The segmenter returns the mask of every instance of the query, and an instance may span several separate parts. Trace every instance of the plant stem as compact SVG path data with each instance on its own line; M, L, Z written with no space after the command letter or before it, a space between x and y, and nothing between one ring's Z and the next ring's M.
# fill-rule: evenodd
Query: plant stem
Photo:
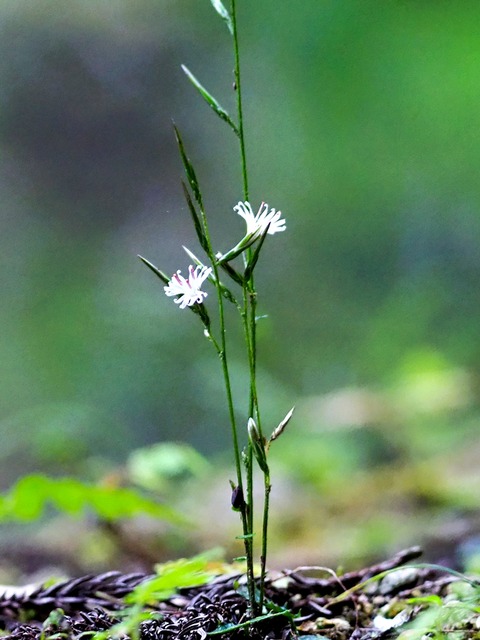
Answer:
M232 429L232 437L234 449L235 462L237 477L237 485L243 496L243 478L239 443L235 415L233 399L227 356L226 334L224 310L223 296L219 286L216 286L219 311L220 337L220 346L217 342L217 352L221 361L229 413L229 417ZM253 564L253 551L252 530L249 523L248 509L248 505L243 501L240 507L240 513L241 517L247 566L247 584L249 593L249 597L253 613L255 616L255 590ZM218 268L216 265L214 256L212 256L212 263L216 282L219 282L218 275Z
M220 284L219 269L211 241L207 217L200 192L198 193L198 201L201 219L206 242L207 253L212 266L216 287L218 308L219 312L220 343L211 334L210 337L220 359L224 380L232 438L237 479L237 487L244 495L241 456L235 414L234 404L227 355L227 347L224 302L223 295ZM249 596L252 607L255 602L255 590L253 564L253 551L252 532L249 526L248 509L247 505L243 502L240 507L244 544L247 561L247 584L249 592Z
M261 562L261 572L259 594L259 611L262 612L263 608L265 585L266 569L268 534L268 526L269 510L271 486L270 479L270 474L264 473L264 505L262 529L262 539Z
M257 299L252 276L251 281L244 286L244 298L246 302L247 310L245 314L244 328L249 356L250 376L250 416L255 415L257 429L262 439L263 435L257 390L256 385L256 303ZM262 527L261 550L261 568L258 609L261 615L263 608L267 553L268 547L268 525L271 485L269 473L264 473L264 498ZM249 496L252 492L253 488L253 478L251 469L249 469L249 474L247 477ZM249 513L253 527L253 505L249 504ZM252 452L250 447L250 457L252 457Z
M234 73L236 89L237 101L238 126L240 146L242 170L243 184L244 200L248 201L249 197L245 142L243 120L242 92L240 68L239 49L236 10L236 0L231 0L231 14L232 18L233 34L235 61L235 69Z
M254 396L252 392L251 376L252 370L252 359L253 355L251 345L249 326L249 297L246 282L243 287L243 302L244 306L242 316L245 337L246 341L249 366L250 383L249 406L248 413L249 417L254 415ZM253 476L253 449L249 440L247 452L247 516L249 529L253 534L254 528L254 517ZM253 558L253 538L251 541L251 552ZM256 608L256 598L255 600L255 610Z
M236 0L231 0L231 14L232 18L235 66L234 74L237 99L238 133L240 148L244 200L248 202L249 196L248 177L243 115L242 91L236 5ZM253 282L253 276L251 276L250 281L244 285L244 312L243 316L245 333L249 358L250 382L249 417L255 413L258 420L258 402L256 397L255 376L255 320L254 305L252 310L251 299L256 297ZM249 442L247 453L247 523L251 534L253 534L254 519L253 500L253 460L252 447ZM251 570L252 591L250 591L250 603L253 615L257 614L257 602L255 596L255 589L253 569L253 537L245 540L247 559L247 574ZM251 248L246 255L251 256ZM251 559L251 569L248 564ZM264 600L262 595L260 600Z
M256 313L257 297L253 273L243 287L244 307L243 318L249 360L250 382L249 417L255 417L258 430L261 437L263 438L256 384L256 358L257 354L256 341ZM244 133L243 108L236 9L236 0L231 0L231 9L235 58L235 80L237 95L237 104L238 126L243 184L244 200L248 202L249 196L245 138ZM264 474L264 503L262 529L260 593L258 608L261 615L263 606L268 537L268 524L269 502L271 487L269 474ZM247 489L247 522L252 534L253 532L254 512L253 507L253 462L252 447L250 443L248 448ZM251 256L251 249L247 249L247 262ZM253 557L253 540L251 540L251 552ZM257 609L256 599L254 604L253 611Z
M198 203L199 205L201 218L207 246L209 259L212 265L215 280L219 313L220 337L220 344L214 339L212 340L222 364L222 369L224 377L229 415L232 431L232 437L234 448L234 453L238 487L243 490L242 472L240 452L234 407L233 397L228 366L224 304L223 296L220 285L219 269L212 245L209 230L208 221L203 204L203 200L200 194Z
M250 339L252 356L251 373L251 400L255 407L257 426L260 436L263 437L256 382L256 306L257 298L253 283L253 275L251 276L252 293L250 297L250 311L251 315L250 330L251 328ZM270 478L270 474L264 473L264 500L263 511L262 534L261 565L259 611L262 612L263 607L266 566L268 543L268 525L271 485Z

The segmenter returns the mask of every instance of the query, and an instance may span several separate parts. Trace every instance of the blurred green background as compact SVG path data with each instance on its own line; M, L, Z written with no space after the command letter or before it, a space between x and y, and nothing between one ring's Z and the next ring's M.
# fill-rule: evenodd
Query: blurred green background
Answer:
M479 471L480 267L480 6L478 1L364 0L307 0L301 3L238 1L251 199L255 207L263 200L283 211L289 230L267 242L257 274L261 313L269 315L259 326L260 383L266 424L275 425L295 403L297 416L275 449L273 559L277 565L299 562L350 562L405 544L436 539L472 542L478 532ZM24 0L3 0L0 6L0 171L1 189L0 484L4 490L26 472L69 474L97 481L112 473L136 478L129 452L159 442L189 443L214 466L187 466L186 475L159 492L193 515L199 534L194 540L185 534L166 534L165 553L230 543L232 532L211 518L230 523L228 483L231 467L228 426L219 366L196 320L163 296L161 284L135 257L139 252L168 273L189 265L180 245L198 250L180 187L182 169L172 133L171 118L178 124L201 181L216 246L225 251L240 238L245 226L231 209L242 196L237 143L227 126L203 103L180 69L183 62L230 112L235 113L230 34L207 0ZM236 389L241 393L247 380L240 343L231 332Z

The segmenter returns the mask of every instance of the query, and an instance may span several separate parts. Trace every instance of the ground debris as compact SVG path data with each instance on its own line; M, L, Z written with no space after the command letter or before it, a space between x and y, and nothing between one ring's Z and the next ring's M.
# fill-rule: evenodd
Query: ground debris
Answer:
M413 609L405 609L404 603L413 598L440 597L455 579L432 568L406 567L376 580L375 576L403 566L420 555L418 547L403 551L385 562L338 576L334 572L318 567L301 567L271 574L266 583L267 612L275 614L252 625L245 625L249 618L249 608L242 575L220 575L206 585L180 589L176 595L159 603L137 626L140 640L205 640L210 637L221 640L291 640L296 637L311 640L312 636L330 640L372 640L392 637L392 630L412 617ZM51 587L0 590L0 627L4 630L2 636L11 640L88 639L96 632L103 631L127 640L132 634L118 632L126 606L123 599L135 586L151 577L144 574L123 574L118 571L59 582ZM222 631L221 636L209 634Z

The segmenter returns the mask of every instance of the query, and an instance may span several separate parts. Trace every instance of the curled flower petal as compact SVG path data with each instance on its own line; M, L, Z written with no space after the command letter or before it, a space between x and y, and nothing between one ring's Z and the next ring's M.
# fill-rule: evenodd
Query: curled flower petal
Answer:
M256 215L254 214L251 206L248 201L240 202L234 207L234 211L246 220L247 228L247 236L252 234L258 238L268 226L268 234L271 235L286 230L286 224L285 220L281 218L282 214L281 211L277 211L273 208L269 209L269 204L262 202Z
M251 206L248 201L243 202L241 200L237 205L233 207L234 211L244 219L247 226L246 235L231 249L227 252L216 256L219 265L232 260L254 243L266 233L270 235L286 230L286 221L281 217L282 213L273 208L269 209L269 205L263 202L261 204L257 214L254 214Z
M179 296L173 301L183 309L187 306L191 306L197 303L202 303L204 299L208 294L200 289L205 279L207 279L213 269L200 265L195 268L190 264L188 278L184 278L179 270L173 275L168 284L164 289L166 296Z
M239 201L237 205L233 207L234 211L239 215L245 219L247 226L247 235L256 231L257 227L255 220L255 215L249 202L243 202Z

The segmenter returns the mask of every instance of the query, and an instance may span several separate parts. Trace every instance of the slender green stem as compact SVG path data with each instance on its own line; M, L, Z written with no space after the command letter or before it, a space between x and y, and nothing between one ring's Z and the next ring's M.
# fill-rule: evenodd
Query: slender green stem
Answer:
M235 415L233 399L227 356L226 332L223 296L220 287L216 286L219 311L220 337L220 350L217 349L221 362L226 392L229 415L232 431L237 479L237 485L243 496L244 493L242 468L239 443ZM251 535L253 532L249 524L248 506L243 500L240 508L245 550L247 561L247 583L252 612L255 616L255 590L253 564L253 543ZM212 252L212 263L216 282L219 282L218 266L216 266L215 259ZM208 238L209 247L210 242Z
M248 289L247 291L249 312L248 322L249 348L250 374L250 407L252 417L255 411L255 418L260 435L262 435L262 431L256 382L256 360L257 356L256 337L256 315L257 295L254 284L253 273L247 285Z
M233 397L228 366L224 302L223 296L220 285L219 269L212 246L207 218L201 196L199 200L200 213L208 251L208 256L212 265L216 286L219 314L220 336L220 344L213 340L213 343L216 347L222 366L226 391L229 416L231 425L238 487L243 490L243 483L240 451L234 407Z
M244 331L248 355L250 384L249 397L249 403L248 416L258 419L258 404L256 396L255 373L255 353L252 340L255 327L254 326L255 322L252 323L252 317L251 300L248 288L248 282L243 286L243 292L244 310L243 315ZM248 506L249 524L253 532L254 525L253 492L253 452L251 444L249 442L248 455L248 473L247 478Z
M253 274L251 280L250 309L250 347L251 355L250 360L251 364L250 377L251 382L250 391L251 403L255 409L256 422L258 431L261 437L263 437L262 424L260 413L256 382L256 357L257 353L256 344L256 306L257 298L253 283ZM269 473L264 473L264 496L261 547L261 569L259 595L259 611L262 612L263 608L265 585L267 553L268 549L268 527L271 485Z
M247 301L248 310L245 316L245 321L244 325L246 337L247 347L249 354L250 376L250 416L255 415L256 423L259 434L263 438L262 425L256 383L256 293L253 286L253 276L251 282L246 285L244 295ZM270 497L271 488L270 475L264 472L264 497L262 527L261 550L261 569L259 595L258 609L261 614L263 607L268 545L268 528ZM247 478L249 491L253 483L253 478L251 473ZM253 524L253 508L248 511L252 511L251 518Z
M258 401L256 396L255 369L256 354L255 349L255 303L252 307L252 296L256 297L253 282L253 276L251 276L250 281L244 288L244 324L249 358L250 382L249 416L259 418ZM249 201L249 191L243 113L242 91L237 23L236 0L231 0L231 8L235 61L235 80L237 100L238 130L240 149L244 200ZM253 499L253 457L251 444L249 444L247 454L247 520L250 531L253 535L254 518ZM251 605L254 616L258 608L254 592ZM252 558L252 582L253 580L253 539L250 537L250 554ZM248 258L251 254L250 248L247 253ZM264 600L262 595L260 600ZM262 549L264 545L262 541Z
M271 487L270 478L270 474L264 473L264 505L262 529L262 539L261 562L261 569L260 586L259 590L260 594L259 599L259 611L262 612L263 608L265 586L267 553L268 537L268 523Z
M243 118L242 92L240 66L239 49L236 8L236 0L231 0L231 14L232 18L233 34L235 61L235 72L234 70L237 100L238 126L241 156L244 198L247 202L249 198L248 180L246 156L245 139L244 133Z
M247 452L247 509L248 525L252 534L254 530L254 508L253 485L253 452L252 445L249 440ZM252 359L252 355L249 326L249 299L246 284L243 287L243 302L244 306L242 316L248 356L250 376L251 383ZM249 417L254 415L254 400L252 392L252 386L250 382L249 408L248 413ZM251 549L253 558L253 538ZM256 607L256 599L255 604Z
M238 439L238 433L235 415L233 398L227 356L226 331L223 297L220 286L216 286L218 302L220 331L220 345L214 341L217 346L217 352L220 358L223 372L229 413L229 417L232 429L232 436L234 448L235 463L237 475L237 485L242 494L244 494L240 449ZM249 521L248 505L243 502L240 506L240 511L244 540L244 544L247 561L247 583L252 612L255 616L255 590L253 564L253 543L251 535L253 532L250 526ZM219 283L218 267L212 251L211 260L213 267L216 282ZM210 248L210 239L206 230L207 241ZM206 219L203 224L206 225Z
M255 417L258 430L262 438L262 428L256 384L256 358L257 354L256 339L256 314L257 296L252 273L249 280L243 287L244 303L243 321L248 353L250 378L249 416ZM248 202L249 194L243 116L242 92L236 8L236 0L231 0L231 8L235 57L235 81L237 93L237 102L238 124L243 183L244 199ZM269 502L271 487L269 474L264 474L264 503L262 529L261 558L260 595L258 606L261 614L263 606L267 551ZM251 445L249 445L248 454L247 485L248 496L247 517L248 524L252 533L254 517L253 504L253 458ZM247 261L251 256L251 249L249 249L246 257Z
M229 417L231 428L238 488L243 496L244 492L242 467L240 450L233 398L227 355L227 346L224 301L220 284L219 269L212 245L209 230L208 222L200 193L198 201L203 229L205 236L208 256L211 263L216 285L217 299L219 314L220 338L219 343L211 334L210 338L220 359L222 368L226 393ZM243 502L240 507L240 513L241 517L245 550L247 561L247 582L252 609L255 602L255 590L253 564L253 544L251 538L252 531L249 527L247 505Z

